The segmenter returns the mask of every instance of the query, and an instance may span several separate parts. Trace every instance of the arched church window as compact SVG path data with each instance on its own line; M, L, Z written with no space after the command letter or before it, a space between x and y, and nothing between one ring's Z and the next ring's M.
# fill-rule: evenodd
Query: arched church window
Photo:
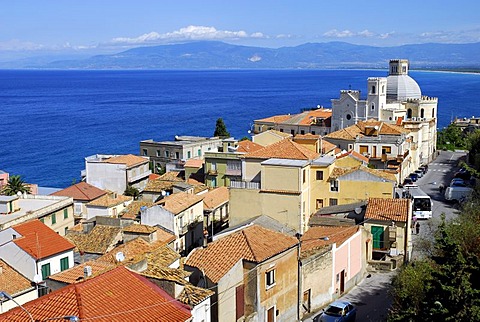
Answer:
M376 88L374 84L371 88L371 94L376 94Z
M374 110L375 108L375 106L373 102L371 105L371 110Z
M424 118L424 109L422 108L420 112L420 117L423 118Z
M408 109L407 112L407 119L411 119L412 117L412 109Z
M347 114L346 117L347 120L349 120L353 117L349 114Z

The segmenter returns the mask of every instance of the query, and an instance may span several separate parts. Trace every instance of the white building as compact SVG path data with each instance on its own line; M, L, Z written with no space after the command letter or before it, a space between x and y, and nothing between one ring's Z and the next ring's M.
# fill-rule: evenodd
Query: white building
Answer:
M373 77L367 79L367 97L362 99L359 90L341 90L339 99L332 99L332 132L355 124L370 119L393 123L403 126L411 132L413 138L412 161L415 167L431 161L436 148L437 107L438 99L422 95L421 89L414 79L408 75L409 64L407 60L402 59L398 60L390 60L388 77Z
M45 280L48 276L70 268L74 266L73 249L76 247L66 239L60 236L54 231L38 220L33 220L4 229L0 233L0 257L7 263L31 281L37 283ZM41 286L39 292L41 293Z
M149 169L149 158L132 155L102 155L98 154L85 158L86 171L85 169L86 182L100 189L109 190L123 195L128 185L135 187L141 191L145 188L148 178L151 173Z

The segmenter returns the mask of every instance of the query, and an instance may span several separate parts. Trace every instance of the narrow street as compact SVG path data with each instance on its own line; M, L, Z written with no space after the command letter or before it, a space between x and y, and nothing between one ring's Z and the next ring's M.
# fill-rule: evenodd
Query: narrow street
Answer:
M462 151L442 151L434 161L429 164L428 172L415 183L432 198L433 218L429 220L424 220L420 222L420 230L418 235L412 235L414 248L413 253L413 260L422 256L423 244L433 242L433 232L440 222L441 213L445 213L447 220L453 218L459 211L455 208L455 204L445 201L443 196L439 190L439 185L443 183L444 186L448 186L454 174L458 169L458 164L461 158L465 157L466 153ZM373 321L377 322L386 320L391 303L391 299L389 295L392 279L397 272L372 272L360 283L356 286L348 293L343 295L340 299L348 301L355 305L357 309L357 316L356 321L367 322ZM320 313L318 312L303 321L311 321Z

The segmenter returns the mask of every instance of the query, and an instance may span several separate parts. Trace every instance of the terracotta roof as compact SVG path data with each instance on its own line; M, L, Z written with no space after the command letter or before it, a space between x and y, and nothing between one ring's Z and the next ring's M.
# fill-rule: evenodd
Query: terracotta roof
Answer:
M359 230L359 226L315 226L308 229L302 237L301 240L301 257L307 257L315 251L326 246L331 245L335 243L337 247L343 244L346 240L352 236Z
M88 203L87 202L87 206L98 207L104 207L108 208L116 206L125 202L132 201L133 197L117 194L116 198L111 195L112 194L109 194L102 196Z
M13 296L14 296L18 293L22 293L22 292L33 288L30 280L17 271L1 259L0 260L0 290L4 291Z
M188 284L187 278L193 273L189 272L182 269L172 268L165 266L161 265L149 264L147 269L141 272L141 275L152 278L166 280L174 282L181 285L184 285Z
M84 282L70 285L22 305L32 315L33 319L43 321L56 317L76 315L81 320L108 321L154 321L177 322L190 320L191 316L189 307L170 297L167 293L145 278L123 267L119 267L115 269ZM30 321L29 317L21 308L17 307L1 315L0 320L17 321Z
M175 235L164 230L160 228L158 229L157 230L157 239L158 241L162 241L165 244L167 244L175 240L176 238L176 236Z
M194 194L198 194L203 191L208 190L208 186L207 186L203 183L191 177L187 179L187 183L193 186L194 188Z
M194 286L190 284L186 284L178 298L178 300L185 304L191 306L189 307L193 307L197 305L206 299L212 296L216 292L202 288Z
M154 250L153 250L146 255L149 265L154 265L162 267L167 267L171 265L177 260L180 258L180 255L176 252L170 247L166 245L163 246L158 248Z
M342 167L335 167L332 171L330 175L330 178L335 179L350 173L357 171L363 171L373 175L384 179L389 181L396 182L396 178L395 175L381 170L373 169L368 168L367 166L359 165L360 166L344 168Z
M148 180L154 180L161 177L160 175L155 173L151 173L148 178Z
M305 133L307 134L298 134L294 136L294 141L299 140L312 140L316 141L322 138L321 137L320 135L316 135L309 133Z
M79 251L83 251L88 253L92 253L103 254L116 244L117 240L120 240L119 235L121 236L122 228L104 225L97 225L87 234L83 233L71 232L69 231L65 237L73 243Z
M72 197L74 200L89 201L93 200L103 195L107 194L107 192L94 186L82 181L82 182L73 185L64 189L51 194L51 195L56 196L63 196Z
M363 135L360 129L355 125L349 127L332 132L323 137L329 140L329 138L333 139L354 140L358 136L356 135L362 136L364 136Z
M366 135L372 135L376 136L381 135L401 135L402 133L406 133L410 132L401 126L400 126L379 121L375 120L369 120L365 121L361 121L356 124L350 126L346 128L333 132L332 132L325 136L327 138L341 139L348 140L354 140L358 136L362 137ZM368 133L370 128L373 133Z
M322 148L322 154L325 154L333 150L337 149L337 147L336 145L331 143L327 141L322 139L322 144L321 142Z
M323 109L316 109L304 112L300 114L298 114L300 120L295 124L304 125L310 125L312 124L312 120L316 118L321 118L325 119L325 122L331 118L332 114L332 110L330 109L325 109L321 108ZM325 125L329 127L329 123Z
M126 164L127 167L131 167L142 164L143 163L147 163L150 161L146 158L130 154L127 155L121 155L112 157L105 160L104 161L105 163L122 164Z
M243 140L238 143L238 146L236 151L239 152L246 153L256 151L263 148L263 146L249 140Z
M203 195L204 197L203 201L204 205L204 210L213 210L223 204L229 201L229 192L227 187L219 187L210 191Z
M369 162L369 158L368 158L353 150L350 150L350 151L342 153L336 157L338 159L346 157L352 157L363 162L367 163Z
M185 181L183 177L182 178L182 173L178 171L170 171L165 173L158 179L161 180L166 181L183 182Z
M204 160L202 159L190 159L186 160L184 167L197 168L201 168L203 166Z
M131 203L124 209L124 211L123 209L119 215L121 218L128 219L136 219L140 215L140 211L141 207L148 207L146 208L153 206L154 204L153 202L147 201L138 200Z
M365 215L365 219L369 219L386 221L407 222L410 206L410 199L393 199L373 198L369 198L367 206Z
M157 228L152 226L141 224L133 224L123 228L123 231L126 232L144 234L150 234L158 230L157 229Z
M187 209L198 203L198 202L202 201L203 197L204 196L200 196L183 192L179 192L165 197L165 198L156 203L161 206L165 209L173 214L178 214Z
M77 283L84 281L85 276L84 273L84 267L87 266L91 267L92 273L91 277L87 278L92 278L113 269L118 266L115 263L102 261L103 260L92 260L84 263L50 276L48 278L52 280L68 284L72 284Z
M205 274L213 283L217 283L239 260L245 260L256 263L259 263L280 253L298 244L298 242L296 238L264 228L258 225L253 225L208 244L206 248L199 248L193 251L186 260L185 264L202 270Z
M272 116L267 118L256 120L254 121L257 122L268 122L277 123L281 123L290 118L291 118L291 115L275 115L277 116Z
M164 190L172 189L174 183L181 182L185 182L185 181L182 176L181 178L181 173L177 171L171 171L164 174L156 179L148 181L146 186L144 190L146 192L160 192Z
M46 258L50 256L72 250L76 247L66 239L38 220L32 220L30 221L13 226L13 229L23 236L22 237L18 237L12 241L36 260Z
M311 160L316 159L319 155L318 153L314 152L307 148L287 138L267 146L263 147L262 149L245 154L243 157L248 158L256 158L265 159L276 158L283 159L306 160Z

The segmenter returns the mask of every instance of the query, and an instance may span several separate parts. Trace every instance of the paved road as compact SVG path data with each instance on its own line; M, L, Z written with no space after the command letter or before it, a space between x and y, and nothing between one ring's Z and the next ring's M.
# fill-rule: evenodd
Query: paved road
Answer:
M442 151L433 162L429 164L429 170L424 176L417 181L418 186L431 197L433 204L433 218L429 220L424 220L420 222L421 226L419 235L413 235L413 243L414 247L413 258L417 258L422 255L423 243L433 241L433 231L439 223L441 214L445 212L447 220L453 218L458 212L452 203L446 202L439 190L439 186L442 182L446 187L450 182L454 174L458 169L458 164L461 158L466 156L465 152L458 152ZM348 293L340 298L351 302L358 308L357 321L373 321L377 322L382 321L386 321L388 310L391 305L391 299L389 295L389 291L391 287L391 280L397 272L391 272L385 273L379 272L371 273L370 277L365 279ZM303 321L311 322L318 313Z

